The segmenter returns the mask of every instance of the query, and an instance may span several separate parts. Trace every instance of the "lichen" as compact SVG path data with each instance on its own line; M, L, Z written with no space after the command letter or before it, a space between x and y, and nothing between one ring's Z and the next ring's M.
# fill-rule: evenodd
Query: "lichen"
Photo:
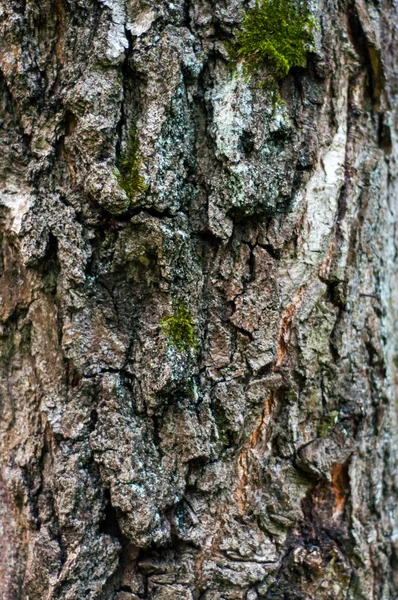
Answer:
M196 349L198 345L198 338L195 330L195 326L192 314L185 304L182 302L177 302L174 307L174 311L172 315L163 318L160 323L161 329L167 340L168 345L180 353Z
M120 187L124 190L131 201L140 193L145 192L147 188L144 178L141 174L142 160L140 155L138 135L135 127L130 128L129 140L125 150L118 158L116 162L116 175Z
M315 26L314 20L307 9L292 0L259 0L254 8L248 11L245 16L233 50L236 58L243 59L246 70L250 73L255 72L262 64L267 63L269 75L275 80L280 79L287 75L290 69L296 66L305 67L307 53L313 41L313 33Z

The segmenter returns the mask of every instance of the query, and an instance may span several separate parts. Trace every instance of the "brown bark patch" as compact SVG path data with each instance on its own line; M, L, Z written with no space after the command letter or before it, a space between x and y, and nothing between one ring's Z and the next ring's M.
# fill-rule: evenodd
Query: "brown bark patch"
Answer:
M324 534L333 539L340 536L346 530L345 515L345 510L349 496L350 488L350 484L348 470L348 463L342 464L334 464L331 470L331 481L327 481L323 479L316 484L309 492L303 503L303 511L311 530L313 536L322 538Z
M293 302L288 306L283 315L281 321L280 332L278 342L279 351L278 352L278 357L275 367L281 365L287 353L291 336L292 323L294 315L299 305L303 295L304 290L304 286L301 286L297 292Z
M264 408L261 414L256 427L249 439L247 444L238 457L238 468L240 476L236 494L238 507L243 514L245 511L245 491L250 479L249 473L250 469L250 452L258 445L265 427L270 420L266 418L271 416L273 395L271 392L265 402Z
M342 516L344 513L349 491L349 481L348 468L347 464L335 464L331 470L332 484L331 488L334 495L333 518L335 519Z

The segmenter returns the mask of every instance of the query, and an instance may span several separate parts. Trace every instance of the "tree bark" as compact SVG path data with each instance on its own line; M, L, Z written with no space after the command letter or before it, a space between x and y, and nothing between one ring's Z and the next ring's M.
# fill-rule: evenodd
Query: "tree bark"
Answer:
M249 4L238 1L50 0L1 0L1 130L1 256L0 595L4 600L154 599L159 600L306 599L392 600L398 598L397 263L397 194L398 9L395 0L312 0L309 8L318 26L306 68L295 68L279 83L279 101L266 85L267 65L249 76L227 54ZM185 306L197 344L176 349L163 326L178 306ZM117 166L130 145L136 188L127 195Z

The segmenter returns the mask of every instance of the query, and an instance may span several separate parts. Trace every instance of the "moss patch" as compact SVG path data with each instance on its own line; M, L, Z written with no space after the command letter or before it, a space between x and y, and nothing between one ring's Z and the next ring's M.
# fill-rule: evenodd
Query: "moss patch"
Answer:
M167 340L168 344L179 352L184 352L198 347L198 340L192 315L187 307L184 303L180 302L175 305L173 314L162 319L160 323L161 329Z
M140 154L138 137L136 128L132 127L130 131L130 136L129 141L125 150L116 161L116 165L117 169L116 174L120 187L125 191L129 199L134 200L138 193L146 192L147 187L144 179L141 174L142 162Z
M245 17L233 51L236 57L243 59L248 72L256 71L262 64L267 63L271 77L275 79L280 79L287 75L290 69L296 66L305 67L307 53L313 40L313 34L315 23L308 10L292 0L260 0L253 9L249 10Z
M339 415L338 411L332 411L324 416L320 421L317 426L317 435L322 438L325 437L332 432L338 420Z

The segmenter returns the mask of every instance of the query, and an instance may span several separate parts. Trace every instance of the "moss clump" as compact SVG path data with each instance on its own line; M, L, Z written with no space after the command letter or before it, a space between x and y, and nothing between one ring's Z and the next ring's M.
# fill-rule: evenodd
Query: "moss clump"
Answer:
M134 200L137 194L146 191L147 187L144 179L140 172L141 172L142 162L140 154L138 137L136 128L134 126L130 131L130 136L129 141L125 150L116 161L116 165L117 169L116 174L120 186L125 192L130 200Z
M337 424L339 414L338 411L332 411L324 416L322 420L318 423L317 430L317 435L322 438L327 436L334 429L336 422Z
M184 303L180 302L175 305L173 314L162 319L160 323L160 326L167 340L168 344L179 352L183 352L194 349L198 346L198 341L192 314Z
M242 29L238 36L234 51L235 56L244 60L246 69L250 72L257 70L263 63L267 62L271 76L275 79L280 79L287 75L290 69L295 66L305 67L307 53L313 40L313 34L315 23L308 10L298 6L294 0L259 0L254 8L248 11L243 21Z

